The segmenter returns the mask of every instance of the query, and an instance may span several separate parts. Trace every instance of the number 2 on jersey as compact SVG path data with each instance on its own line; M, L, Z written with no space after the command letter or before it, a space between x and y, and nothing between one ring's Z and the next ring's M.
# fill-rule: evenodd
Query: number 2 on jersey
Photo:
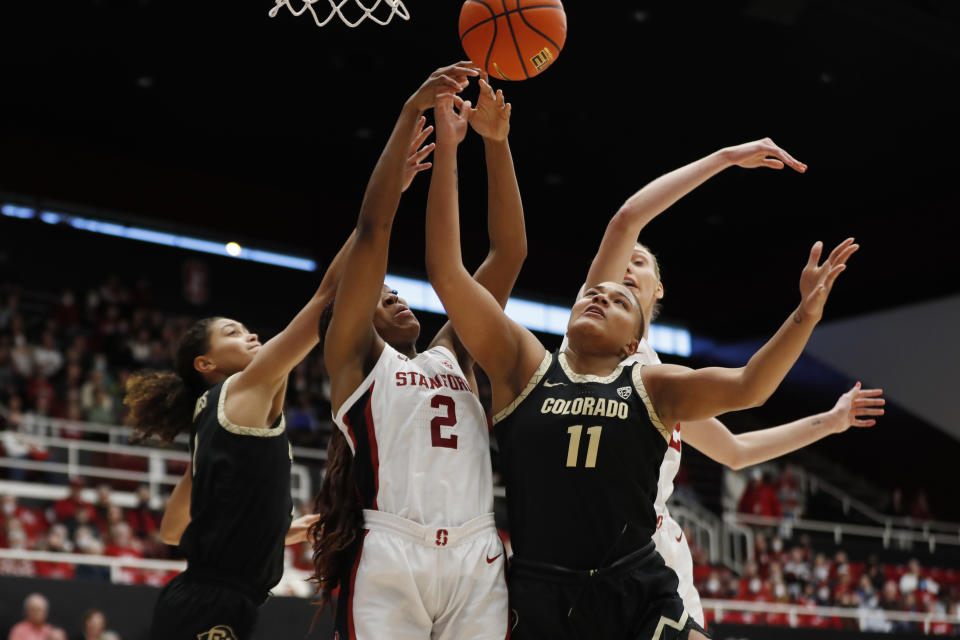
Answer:
M453 449L457 449L457 443L458 437L455 433L444 437L440 428L445 426L452 427L456 425L455 401L452 397L443 395L435 395L431 400L431 407L435 408L446 407L446 416L437 416L432 419L430 423L431 427L431 438L433 447L440 447Z
M568 428L567 431L570 436L566 462L566 467L576 467L578 462L580 438L583 429L582 425L576 425ZM599 441L603 426L594 426L588 428L589 441L585 464L585 468L595 468L598 454Z

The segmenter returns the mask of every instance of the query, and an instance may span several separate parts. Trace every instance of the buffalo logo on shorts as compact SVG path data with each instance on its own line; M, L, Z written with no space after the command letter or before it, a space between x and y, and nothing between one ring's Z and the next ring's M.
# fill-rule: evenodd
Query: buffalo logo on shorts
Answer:
M617 389L617 392L620 397L624 399L628 399L631 394L631 387L627 386L624 386Z
M229 626L225 625L217 625L209 630L196 636L198 640L240 640Z

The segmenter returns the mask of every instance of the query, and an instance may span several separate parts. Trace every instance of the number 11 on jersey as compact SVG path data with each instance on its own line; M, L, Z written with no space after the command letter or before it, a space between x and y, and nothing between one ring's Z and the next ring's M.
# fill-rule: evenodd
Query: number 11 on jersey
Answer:
M576 467L578 462L579 452L579 445L583 427L582 425L575 425L568 428L567 432L570 436L566 462L566 467ZM585 464L585 468L595 468L598 454L599 441L603 426L592 426L587 429L587 433L589 437Z

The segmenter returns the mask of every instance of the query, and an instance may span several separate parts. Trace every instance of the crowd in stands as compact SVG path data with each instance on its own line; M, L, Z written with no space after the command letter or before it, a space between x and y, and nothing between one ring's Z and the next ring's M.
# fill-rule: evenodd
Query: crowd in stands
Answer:
M173 354L180 337L196 318L166 313L154 304L150 283L143 279L130 287L113 275L102 284L85 292L63 291L56 300L23 308L21 291L13 284L0 282L0 407L0 448L6 456L27 460L47 460L51 454L22 428L24 414L111 425L122 424L126 412L122 401L125 382L131 372L142 369L172 369ZM319 349L315 351L292 373L285 418L293 444L324 447L329 430L328 381ZM56 436L82 438L82 431L63 428ZM22 479L28 475L24 470L7 469L6 476L12 479Z
M77 633L68 635L67 631L48 622L50 606L46 597L39 593L31 593L25 600L23 606L23 619L12 627L6 640L120 640L120 636L115 632L107 629L107 622L105 614L97 609L90 609L85 612L82 619L77 626Z

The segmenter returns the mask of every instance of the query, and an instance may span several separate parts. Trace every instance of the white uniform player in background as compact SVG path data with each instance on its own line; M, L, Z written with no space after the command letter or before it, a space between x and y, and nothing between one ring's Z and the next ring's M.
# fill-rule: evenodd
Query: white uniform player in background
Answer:
M732 434L717 418L675 426L660 472L655 508L658 516L658 527L653 537L657 550L678 576L678 590L690 615L705 628L703 608L693 580L693 561L688 542L680 525L670 517L667 502L672 494L681 456L681 438L712 459L735 470L770 460L803 447L828 435L844 431L850 426L873 426L874 419L861 419L862 414L877 415L883 401L880 390L862 390L859 383L839 398L833 409L786 424L742 434ZM608 224L599 250L592 262L586 284L620 280L634 291L648 324L636 353L623 363L660 364L660 358L647 342L650 321L655 317L664 294L658 263L652 253L636 240L646 224L678 200L711 177L730 166L781 168L788 166L803 174L807 166L797 161L767 138L718 151L656 179L628 199ZM811 254L811 264L816 265L823 245L818 243Z
M369 183L332 312L321 322L326 366L331 380L331 401L338 430L332 435L325 476L314 507L322 522L312 533L316 574L323 601L339 585L334 636L340 639L457 640L462 638L500 640L508 635L508 609L504 551L494 523L489 434L486 416L476 394L472 360L447 322L423 353L416 350L421 325L397 292L384 285L391 228L404 182L401 176L429 167L423 161L434 145L421 146L432 128L423 129L422 111L433 106L438 93L459 93L479 71L472 63L460 63L436 71L406 104ZM510 108L482 79L480 97L471 115L472 126L484 139L489 186L488 226L492 248L474 278L505 305L525 257L526 245L522 207L507 138Z

